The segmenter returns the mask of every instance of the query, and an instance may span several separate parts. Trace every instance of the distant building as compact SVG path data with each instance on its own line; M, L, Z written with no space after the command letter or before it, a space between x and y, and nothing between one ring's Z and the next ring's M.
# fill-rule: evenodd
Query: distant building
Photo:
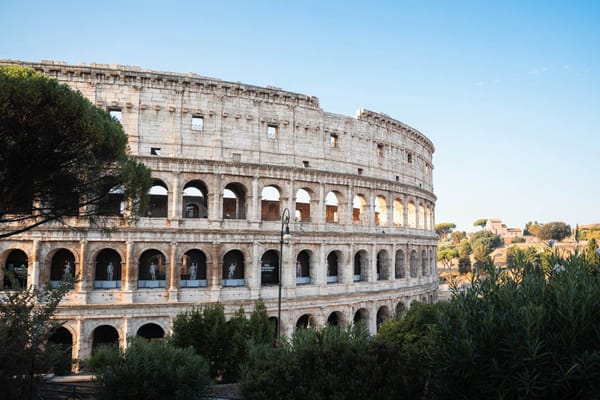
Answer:
M519 228L509 228L499 219L488 219L483 229L491 232L501 237L505 243L510 243L514 237L519 237L523 236L522 230Z

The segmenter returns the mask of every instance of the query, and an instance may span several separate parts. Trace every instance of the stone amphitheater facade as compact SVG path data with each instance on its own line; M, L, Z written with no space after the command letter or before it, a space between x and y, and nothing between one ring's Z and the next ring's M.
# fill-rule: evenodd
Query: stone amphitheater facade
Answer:
M120 120L127 134L131 153L152 170L151 210L133 226L125 225L108 232L74 216L67 220L76 230L52 222L0 242L0 265L17 270L22 284L40 286L49 282L56 284L66 270L82 278L61 304L57 317L66 322L59 342L71 343L73 359L87 359L96 345L113 341L125 347L127 335L154 337L169 334L174 316L181 312L219 301L230 316L241 306L249 313L258 299L263 299L270 315L277 322L279 284L282 290L280 328L289 336L297 326L351 323L363 319L373 333L378 323L406 309L414 301L432 302L437 300L436 237L434 226L435 197L432 182L434 144L420 132L382 113L359 110L354 118L322 111L317 98L270 87L261 87L187 74L166 73L113 65L69 65L58 62L33 63L5 60L0 63L26 65L73 88ZM119 193L115 190L116 202L106 219L119 226ZM281 245L285 214L290 211L291 238ZM4 291L11 286L4 280Z

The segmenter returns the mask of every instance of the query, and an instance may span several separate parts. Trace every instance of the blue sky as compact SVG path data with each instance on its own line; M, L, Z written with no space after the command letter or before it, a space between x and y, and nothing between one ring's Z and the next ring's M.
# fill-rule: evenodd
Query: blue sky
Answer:
M352 116L359 107L383 112L421 131L434 142L434 189L437 196L436 222L455 222L460 230L474 230L471 223L478 218L501 218L508 226L522 228L529 219L541 222L563 221L573 225L600 221L600 1L361 1L215 1L54 1L0 0L0 57L28 61L57 60L72 63L91 62L141 66L148 69L197 74L263 86L270 85L319 97L323 110Z

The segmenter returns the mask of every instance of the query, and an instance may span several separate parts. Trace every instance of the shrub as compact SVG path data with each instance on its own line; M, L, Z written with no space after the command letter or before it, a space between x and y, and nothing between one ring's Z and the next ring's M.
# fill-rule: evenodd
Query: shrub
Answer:
M114 399L125 400L135 400L139 399L154 400L170 399L187 400L200 399L204 393L210 381L208 373L208 366L206 361L189 349L179 349L162 340L158 341L148 341L142 338L137 337L131 339L126 352L120 352L114 347L107 347L100 350L90 361L91 368L97 372L97 379L100 385L96 396L100 400L110 400Z

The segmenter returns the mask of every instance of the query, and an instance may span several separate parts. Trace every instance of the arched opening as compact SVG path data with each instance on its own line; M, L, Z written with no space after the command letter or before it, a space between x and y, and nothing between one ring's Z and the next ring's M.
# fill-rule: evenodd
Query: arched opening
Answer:
M206 273L207 275L206 256L202 251L195 249L186 252L182 259L182 267L180 273L180 287L184 288L189 287L207 287L207 280Z
M52 287L57 287L65 280L74 277L77 273L75 265L75 258L72 252L66 249L65 249L59 249L52 257L50 272L50 281Z
M428 261L427 254L425 250L422 250L421 253L421 275L423 276L427 276L428 274Z
M356 324L363 322L364 324L368 323L368 319L369 315L368 310L364 308L360 308L362 309L357 310L352 321Z
M367 203L365 197L362 195L355 195L353 198L353 223L364 223L365 215L366 217Z
M159 250L151 249L143 252L139 259L138 267L138 288L164 288L166 283L166 262L165 257Z
M226 253L223 258L222 273L223 287L234 286L245 286L244 273L244 256L242 252L238 250L232 250Z
M114 249L103 249L97 254L96 260L94 286L95 289L104 289L121 288L121 256Z
M368 281L368 254L365 250L361 250L356 253L354 257L353 276L353 281L357 282L358 281Z
M388 280L390 277L390 262L387 250L382 250L378 252L376 264L377 264L377 280Z
M329 316L327 320L327 324L329 325L336 326L344 326L345 322L343 314L339 311L333 311Z
M338 278L338 251L333 251L328 254L327 259L327 283L337 283L339 279Z
M156 218L164 218L168 216L168 189L165 183L158 179L154 179L153 185L150 189L149 193L149 197L148 210L146 216Z
M396 252L395 263L395 276L397 279L401 279L405 278L405 255L403 250L397 250Z
M418 275L417 258L417 252L413 249L410 254L410 277L415 279Z
M119 216L123 214L126 206L126 200L124 194L124 189L122 185L116 185L109 188L108 192L104 198L98 203L98 214L106 216Z
M416 220L417 216L416 206L415 206L414 202L410 201L408 204L408 211L407 209L408 215L408 226L411 228L416 228L417 224Z
M393 221L394 225L399 227L403 225L404 213L403 204L399 199L395 199L393 203Z
M208 191L206 186L203 181L195 180L186 184L183 191L183 218L208 218L208 207L207 205Z
M397 318L401 318L405 315L406 309L406 307L404 303L403 302L399 302L396 306L396 316Z
M101 325L94 329L93 333L92 346L92 356L100 346L119 346L119 335L117 330L113 327L109 325Z
M376 320L376 324L377 328L378 328L380 324L390 319L390 311L388 307L387 306L384 306L380 307L377 313Z
M59 327L48 339L48 341L56 346L59 351L58 357L53 362L53 371L55 375L62 376L70 374L72 369L72 350L73 342L72 335L69 330L64 327Z
M308 191L304 189L300 189L296 192L295 211L295 217L298 222L310 222L311 218L311 212L310 205L311 197Z
M137 336L139 336L149 340L153 340L160 339L164 338L165 333L162 327L157 324L153 323L148 323L143 325L139 328L137 332Z
M28 257L24 251L16 249L9 252L5 263L4 270L3 285L4 289L19 289L27 287L28 263Z
M241 183L230 183L225 188L223 192L223 219L246 219L246 189Z
M308 284L311 282L310 273L310 254L307 250L303 250L297 255L296 266L296 284L299 285Z
M312 315L308 314L304 314L297 320L296 327L298 329L303 329L314 328L317 326L315 318Z
M274 285L279 283L279 257L278 253L274 250L270 250L265 252L261 258L261 285Z
M277 221L281 218L280 207L280 192L278 188L274 186L265 186L261 193L261 220L266 221Z
M326 223L339 223L339 218L338 211L339 201L337 195L333 192L329 192L325 198L326 208Z
M375 224L379 226L385 226L388 224L387 219L387 202L383 196L377 196L375 199Z

